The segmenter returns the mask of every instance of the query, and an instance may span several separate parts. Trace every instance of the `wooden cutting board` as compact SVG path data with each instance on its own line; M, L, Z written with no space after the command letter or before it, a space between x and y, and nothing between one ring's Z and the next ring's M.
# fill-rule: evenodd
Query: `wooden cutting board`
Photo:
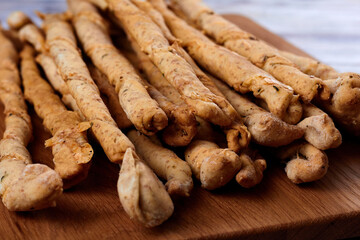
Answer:
M287 179L282 165L275 163L269 165L262 183L253 189L243 189L234 182L221 189L211 192L200 189L198 182L189 198L175 200L175 211L173 216L161 226L149 230L131 221L122 208L117 195L116 186L119 169L117 165L111 164L98 146L94 146L95 155L88 179L84 182L63 194L55 208L32 212L16 213L7 211L0 203L0 239L141 239L228 239L232 238L253 239L335 239L360 236L360 142L356 139L345 137L344 142L338 149L327 151L331 165L326 176L321 180L313 183L294 185ZM305 55L302 51L248 19L237 15L226 15L226 17L251 33L281 49ZM34 127L34 140L29 147L35 162L51 164L52 155L50 150L43 147L44 140L50 137L44 130L40 120L30 108ZM4 122L1 116L0 123L0 134L4 129ZM4 110L0 105L0 112Z

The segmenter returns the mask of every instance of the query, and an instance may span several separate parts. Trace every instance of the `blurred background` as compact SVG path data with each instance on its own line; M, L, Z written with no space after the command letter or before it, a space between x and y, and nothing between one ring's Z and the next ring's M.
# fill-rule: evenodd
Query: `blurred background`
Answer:
M244 15L259 23L271 31L281 36L303 50L321 61L331 65L339 71L343 72L347 71L360 72L360 0L203 0L218 13L235 13ZM3 25L6 26L6 18L13 10L21 10L25 12L35 19L34 10L39 10L45 12L56 12L66 10L66 0L0 0L0 19ZM38 18L35 22L39 23Z

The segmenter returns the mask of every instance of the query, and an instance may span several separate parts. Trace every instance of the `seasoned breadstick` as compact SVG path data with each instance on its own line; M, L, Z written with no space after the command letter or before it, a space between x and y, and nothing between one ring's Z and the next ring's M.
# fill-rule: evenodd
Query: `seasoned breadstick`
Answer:
M200 140L195 140L189 145L185 151L185 158L190 166L192 171L196 178L200 180L203 188L210 190L213 190L222 186L229 182L241 168L241 161L238 155L234 152L228 149L222 149L216 144L212 142Z
M316 103L328 112L334 119L337 122L345 129L350 133L356 136L360 136L360 74L352 73L341 73L337 79L327 80L324 81L331 90L332 96L329 101L317 101Z
M133 47L136 57L130 57L133 59L137 58L137 64L145 73L150 83L154 85L160 92L177 105L179 105L186 110L186 104L184 107L184 103L181 99L181 96L163 76L157 67L153 65L149 58L143 53L139 49L136 43L132 42ZM227 136L228 146L231 150L237 152L241 149L245 148L248 144L250 139L250 135L246 128L242 123L238 115L231 105L231 104L226 101L226 105L223 109L225 113L230 115L236 119L230 126L222 127ZM200 70L192 60L188 59L190 57L179 53L183 51L180 47L178 53L182 56L184 56L184 59L192 66L198 77L203 83L207 87L215 94L225 99L224 97L214 84L212 84L205 74ZM193 135L187 138L188 143L192 140ZM175 44L173 48L178 48ZM193 133L196 134L195 130Z
M67 110L57 95L53 91L51 87L41 76L34 59L34 49L28 45L25 45L21 53L21 73L23 81L24 90L26 99L33 104L36 112L43 121L44 126L50 131L53 137L45 142L47 147L51 146L54 159L55 170L63 180L65 189L77 184L87 177L91 159L93 155L93 150L86 138L86 130L90 127L90 123L85 122L81 122L80 116L77 113Z
M229 49L245 57L255 65L270 73L277 79L283 83L293 88L295 92L299 94L303 100L309 102L318 94L324 101L330 97L330 92L320 79L313 76L309 76L300 71L291 61L281 56L278 50L262 41L260 41L255 37L219 15L215 14L212 10L206 7L201 0L172 0L179 6L186 16L192 20L200 29L204 30L206 34L213 38L219 44L223 45Z
M17 67L18 56L14 46L2 33L0 28L0 99L4 106L5 122L6 127L0 145L0 195L5 206L12 211L27 211L40 209L55 206L58 198L62 193L62 182L60 177L56 172L45 165L39 164L32 164L30 155L26 147L32 135L32 131L31 122L20 86L20 79Z
M130 121L131 121L138 130L147 135L152 135L166 127L168 123L167 117L163 110L159 107L158 103L150 97L147 91L141 82L141 78L137 74L134 68L124 56L113 45L104 23L104 20L93 5L83 0L72 0L68 2L69 8L73 15L72 21L80 41L85 51L97 68L105 74L110 82L114 87L119 96L120 103Z
M210 72L226 82L236 90L242 93L252 92L255 97L263 99L266 103L271 112L280 118L292 124L297 123L301 117L301 110L297 109L291 113L294 105L301 107L298 101L298 96L293 95L293 90L289 87L281 83L275 79L269 74L253 65L244 58L223 47L217 45L204 36L202 33L191 27L184 21L175 16L166 6L162 0L152 0L153 5L161 12L164 17L166 22L174 35L180 39L190 54L196 61Z
M121 162L127 148L135 148L129 140L121 131L116 124L102 100L100 96L98 88L92 79L88 70L82 58L76 45L76 40L71 27L68 23L64 21L64 15L48 14L50 15L43 15L44 21L44 29L46 33L46 42L49 47L50 54L54 59L62 77L67 84L71 94L75 99L77 104L81 111L88 121L92 122L92 131L104 150L110 161L117 163Z
M276 150L276 157L282 160L289 160L286 165L285 171L286 171L288 177L292 182L297 184L306 182L310 182L318 180L323 177L326 173L328 168L328 159L326 153L316 148L312 145L308 143L304 142L296 142L286 146L282 147Z
M332 67L315 60L308 57L301 56L285 51L279 51L280 54L291 61L297 66L298 66L301 71L309 75L312 75L316 77L320 78L324 80L330 79L334 79L338 77L338 72L333 68Z
M171 195L190 196L190 193L193 187L192 175L191 170L188 164L184 161L179 158L175 153L170 150L158 145L154 143L148 138L135 130L132 130L127 133L127 135L134 144L137 152L141 157L154 171L158 176L168 181L165 185L168 192Z
M276 147L286 145L297 139L301 138L304 134L304 130L297 126L288 124L278 118L272 114L259 107L244 96L237 93L230 89L227 85L216 79L212 78L217 86L227 98L243 118L244 122L251 134L253 141L258 144L266 146Z
M101 93L105 95L107 99L104 99L108 101L104 101L117 124L120 129L124 129L129 127L133 125L131 121L127 118L126 114L122 108L119 101L119 98L114 88L109 82L109 81L105 75L93 65L89 63L88 67L90 72L93 79L97 85Z
M305 140L310 143L315 147L321 150L325 150L338 147L342 142L342 138L341 134L334 124L331 118L324 112L315 106L310 103L304 103L303 106L304 111L303 115L304 119L296 125L305 130L304 137Z
M119 197L122 205L127 214L133 219L144 224L148 227L154 227L160 224L166 220L172 215L174 208L172 201L164 186L154 173L136 154L132 148L128 148L125 153L117 185Z
M161 30L144 12L139 9L128 0L108 0L109 7L130 37L134 39L140 47L142 51L148 55L153 63L158 67L165 77L181 94L186 102L194 109L197 115L215 124L223 126L230 125L232 120L222 111L223 98L220 98L214 94L199 81L190 65L181 57L177 54L175 49L170 46L168 41L163 34Z
M239 155L240 159L242 163L242 166L240 170L237 174L236 176L236 180L239 184L240 185L245 188L249 188L253 187L261 182L263 178L263 173L267 166L266 161L258 152L249 148Z

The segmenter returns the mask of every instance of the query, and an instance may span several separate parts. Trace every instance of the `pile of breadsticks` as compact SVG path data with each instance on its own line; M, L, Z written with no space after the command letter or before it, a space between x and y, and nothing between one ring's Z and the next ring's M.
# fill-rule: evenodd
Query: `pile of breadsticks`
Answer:
M339 147L343 138L334 123L353 134L360 136L360 75L353 73L339 73L329 66L308 58L281 51L268 44L216 14L199 0L173 0L169 2L162 0L68 0L68 12L55 14L37 14L44 21L40 29L23 12L13 12L8 19L9 30L0 30L0 98L5 108L6 129L0 144L0 195L5 206L12 211L35 210L55 205L63 190L69 188L86 179L94 152L88 140L88 135L100 144L110 161L121 166L117 188L121 204L131 218L149 227L157 226L170 217L174 210L172 196L190 197L193 186L192 174L205 189L212 190L223 186L235 178L241 187L249 188L261 183L266 163L259 150L270 153L280 160L287 161L285 170L289 180L295 183L311 182L322 178L328 170L328 160L324 150ZM26 147L32 136L31 122L25 100L33 107L52 137L43 143L52 149L54 169L41 164L33 164Z

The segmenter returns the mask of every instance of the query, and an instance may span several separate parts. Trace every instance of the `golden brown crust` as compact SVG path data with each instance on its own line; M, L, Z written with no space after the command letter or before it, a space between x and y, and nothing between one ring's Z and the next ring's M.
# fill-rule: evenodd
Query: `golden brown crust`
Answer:
M189 145L185 151L185 158L190 166L192 171L196 178L200 180L203 188L210 190L213 190L222 186L223 186L229 182L241 168L241 162L238 155L234 152L228 149L223 149L219 148L217 144L207 141L199 140L195 140Z
M134 148L132 144L117 126L111 115L100 97L99 91L96 85L92 79L88 70L82 58L76 45L76 40L71 27L68 23L63 20L64 17L60 15L45 15L44 26L46 34L46 42L49 47L49 52L54 59L57 66L62 77L67 84L71 94L75 99L77 104L81 111L88 121L92 122L92 130L95 136L103 148L110 161L117 163L121 162L127 148Z
M31 164L31 157L26 147L31 137L32 131L31 122L20 86L21 83L17 67L18 59L18 55L12 43L0 32L0 99L5 108L4 112L5 116L5 130L3 138L0 142L0 195L5 206L12 211L27 211L40 209L50 207L55 205L58 198L62 193L62 181L58 174L47 166L39 164Z
M330 97L329 91L320 79L303 73L289 60L281 56L278 50L258 39L249 33L241 29L221 16L216 14L204 5L201 0L183 0L179 1L175 0L174 1L188 18L192 19L199 28L203 30L218 43L223 45L229 49L236 52L245 57L252 63L268 72L283 83L290 86L301 96L303 100L309 102L318 94L325 100Z
M263 178L263 173L267 166L266 161L257 151L254 151L250 149L249 149L245 152L247 153L242 153L239 155L242 166L240 170L237 174L236 176L236 180L239 184L240 185L245 188L250 188L255 186L261 182Z
M120 21L125 30L137 43L140 47L142 51L148 55L154 64L158 67L165 77L181 94L189 105L193 106L198 115L219 125L225 126L230 124L231 120L224 113L219 106L220 99L202 84L196 76L190 65L182 58L178 55L174 49L170 46L168 41L163 34L161 30L145 13L140 10L128 0L109 0L109 7Z
M326 174L328 167L328 159L326 153L316 148L310 144L305 142L296 142L289 145L278 149L275 156L281 160L289 160L286 165L285 171L286 171L288 177L292 182L297 184L306 182L310 182L318 180L322 178Z
M212 78L215 83L218 87L231 103L238 112L243 118L244 122L251 134L253 141L258 144L266 146L276 147L289 144L296 139L303 137L304 132L301 128L293 125L288 124L278 118L272 114L259 107L244 96L233 91L227 85L216 79Z
M136 154L132 148L128 148L125 153L123 162L121 168L117 186L120 200L123 207L127 214L133 219L143 224L147 227L154 227L159 225L169 218L172 215L174 208L172 201L164 186L154 173Z
M25 14L21 11L15 11L11 13L7 19L8 26L11 28L9 29L18 30L22 27L27 24L32 23L31 19Z
M269 74L253 65L244 58L223 47L217 45L204 36L202 33L191 27L182 20L175 16L172 12L167 9L162 0L152 0L153 5L161 12L173 34L181 40L182 45L186 47L190 55L200 64L210 72L226 82L236 90L243 93L250 92L256 97L264 100L268 106L271 112L282 119L286 119L290 107L298 102L297 97L293 95L293 90L275 79ZM297 119L291 119L291 123L295 123L300 120L300 115ZM223 70L226 65L226 71Z
M190 196L190 193L193 187L192 174L191 170L188 164L177 156L174 152L159 145L153 142L149 138L134 130L132 130L127 133L127 135L134 144L137 152L141 157L158 176L168 181L165 185L168 192L171 195Z
M54 158L55 170L63 180L65 189L77 184L86 178L90 165L90 161L93 155L93 150L86 138L86 130L90 127L90 123L81 123L81 119L77 113L67 110L57 95L53 91L51 87L41 76L34 59L34 49L28 45L25 45L21 53L21 73L23 81L24 90L26 99L33 104L36 112L43 121L44 126L50 131L53 137L46 141L46 146L51 146Z
M86 53L91 59L95 66L106 75L109 81L119 96L120 103L127 116L137 129L147 135L152 135L161 130L167 126L168 120L166 115L159 106L156 101L151 98L142 83L142 81L131 64L113 45L109 35L105 21L97 11L96 8L86 1L78 0L68 1L69 8L73 15L72 20L74 27Z

